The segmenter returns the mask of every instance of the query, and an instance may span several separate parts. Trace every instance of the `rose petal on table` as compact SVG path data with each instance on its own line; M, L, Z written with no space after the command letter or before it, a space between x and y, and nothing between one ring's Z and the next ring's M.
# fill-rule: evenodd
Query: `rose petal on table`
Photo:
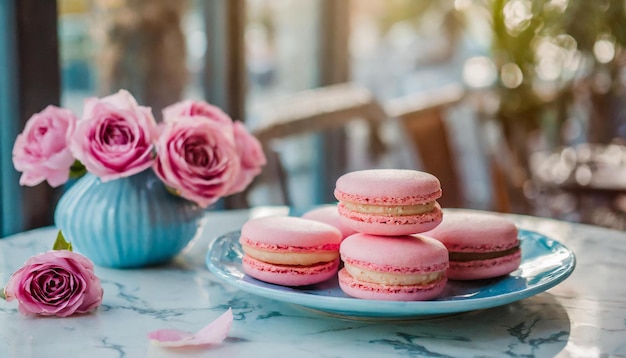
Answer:
M163 329L155 331L148 333L148 337L152 340L160 342L174 342L193 338L194 335L192 333L178 330L170 329Z
M232 309L229 308L226 312L201 330L194 334L188 332L172 329L163 329L155 331L149 333L148 336L156 346L168 348L176 348L192 346L207 345L213 345L221 343L227 337L232 325L233 317Z

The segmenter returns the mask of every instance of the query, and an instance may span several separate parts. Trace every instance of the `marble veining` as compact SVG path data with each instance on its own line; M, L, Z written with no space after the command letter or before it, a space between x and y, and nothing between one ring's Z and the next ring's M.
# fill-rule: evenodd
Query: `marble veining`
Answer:
M119 270L96 267L96 273L101 279L105 291L103 304L95 313L65 318L31 318L22 316L17 310L17 304L0 301L0 358L57 357L87 357L91 358L126 357L356 357L612 357L626 356L626 285L622 285L626 272L626 233L600 228L529 217L512 216L519 226L540 232L565 244L577 254L577 268L567 280L546 292L504 306L429 319L401 321L371 320L350 320L279 302L241 291L214 278L203 263L208 243L217 236L238 229L251 215L250 211L208 213L205 233L169 265L135 270ZM197 331L229 308L233 308L234 320L230 336L220 345L206 349L166 350L151 345L146 336L152 329L167 328ZM53 227L23 233L0 241L0 284L4 284L10 275L30 256L50 248L57 232Z

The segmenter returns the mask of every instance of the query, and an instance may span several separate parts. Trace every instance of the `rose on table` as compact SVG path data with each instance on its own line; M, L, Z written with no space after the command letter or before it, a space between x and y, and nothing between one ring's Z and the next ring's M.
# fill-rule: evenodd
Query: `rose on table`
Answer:
M72 251L72 245L65 240L61 231L59 231L52 250L37 254L27 259L24 265L13 273L5 287L0 292L0 298L4 298L7 302L18 301L18 311L27 316L54 316L62 318L77 314L84 314L95 310L102 302L104 292L99 278L95 275L93 263L87 258ZM197 332L192 333L175 329L161 329L148 333L148 338L156 345L163 348L180 348L196 346L203 346L207 347L218 344L228 336L233 322L233 310L229 308L226 312Z
M86 313L95 309L102 303L103 291L99 278L95 275L93 263L87 258L71 251L71 244L66 242L60 230L52 250L30 257L23 266L12 274L3 291L4 298L9 302L16 300L20 312L26 315L51 316L66 317L76 313Z

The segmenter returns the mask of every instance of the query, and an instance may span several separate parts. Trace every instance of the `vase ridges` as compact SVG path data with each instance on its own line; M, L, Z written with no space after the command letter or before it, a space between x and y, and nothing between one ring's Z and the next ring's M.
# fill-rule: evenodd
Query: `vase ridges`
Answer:
M55 221L57 225L73 243L77 251L84 254L100 266L123 268L138 267L161 263L167 261L180 252L195 235L199 228L204 211L197 205L177 197L166 191L162 184L150 170L131 177L103 183L97 178L89 174L78 181L65 193L59 202L55 215Z

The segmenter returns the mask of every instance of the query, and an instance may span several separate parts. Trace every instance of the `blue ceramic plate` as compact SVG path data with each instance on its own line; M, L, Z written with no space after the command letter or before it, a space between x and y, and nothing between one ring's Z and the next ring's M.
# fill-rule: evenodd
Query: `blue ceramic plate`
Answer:
M233 232L217 238L209 248L206 260L208 268L218 277L244 291L272 299L302 306L329 314L348 318L385 319L402 319L425 318L493 307L506 304L535 295L553 287L567 278L575 268L575 257L573 252L562 244L543 235L534 232L520 230L520 237L522 253L522 262L519 269L509 275L494 279L471 281L449 281L443 293L438 299L431 301L412 301L408 302L369 300L358 299L349 297L340 290L336 278L323 283L299 288L286 287L263 282L245 275L241 266L242 250L238 241L240 232Z

